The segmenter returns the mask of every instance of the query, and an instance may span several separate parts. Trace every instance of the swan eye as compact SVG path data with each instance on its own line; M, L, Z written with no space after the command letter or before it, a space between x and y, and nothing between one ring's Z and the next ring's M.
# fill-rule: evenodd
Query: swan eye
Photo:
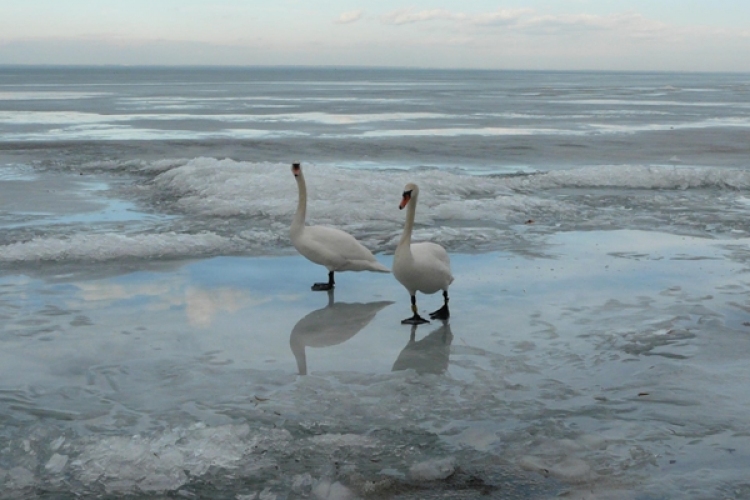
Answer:
M403 197L409 197L410 199L412 192L412 190L408 190L403 192Z

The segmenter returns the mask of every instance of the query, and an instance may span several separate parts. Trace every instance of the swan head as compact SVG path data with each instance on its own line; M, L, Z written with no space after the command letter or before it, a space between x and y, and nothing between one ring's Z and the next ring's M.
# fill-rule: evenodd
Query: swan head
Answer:
M404 188L402 196L402 200L399 206L399 209L403 209L412 199L416 199L419 193L419 189L417 185L413 183L408 183Z
M301 166L300 162L293 162L292 165L291 170L294 176L298 178L301 173Z

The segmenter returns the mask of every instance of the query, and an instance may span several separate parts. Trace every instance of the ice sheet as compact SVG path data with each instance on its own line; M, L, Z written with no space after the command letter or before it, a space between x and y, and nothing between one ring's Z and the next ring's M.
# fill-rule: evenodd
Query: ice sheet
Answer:
M437 323L412 329L399 323L409 312L407 292L389 275L341 272L334 296L308 290L326 271L299 257L252 258L226 257L194 261L177 268L121 274L114 267L109 277L5 275L0 281L0 338L4 346L0 359L0 411L4 419L0 482L6 491L20 493L38 485L59 493L231 495L332 495L460 498L460 492L530 498L588 494L596 498L670 497L687 490L692 496L715 497L725 491L742 491L750 456L747 379L748 325L747 239L735 243L642 231L561 232L547 237L545 256L522 256L507 252L452 255L456 280L451 289L451 327ZM441 297L418 296L420 310L434 310ZM299 376L299 345L304 347L307 376Z

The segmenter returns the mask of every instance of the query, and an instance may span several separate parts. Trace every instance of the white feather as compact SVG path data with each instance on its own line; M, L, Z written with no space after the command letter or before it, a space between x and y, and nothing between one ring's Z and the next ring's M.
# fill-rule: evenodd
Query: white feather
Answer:
M295 178L298 185L299 198L297 210L290 228L290 237L293 245L299 253L314 263L324 266L330 271L360 271L391 272L388 268L378 262L372 253L351 235L338 229L324 226L305 226L307 198L306 184L301 168Z
M407 205L408 210L403 234L394 256L393 267L393 273L395 277L407 290L413 296L417 291L427 294L432 294L441 290L446 291L454 279L450 266L450 260L446 251L442 246L431 242L411 243L411 238L418 199L419 189L416 184L410 183L405 187L405 191L411 191L411 195Z

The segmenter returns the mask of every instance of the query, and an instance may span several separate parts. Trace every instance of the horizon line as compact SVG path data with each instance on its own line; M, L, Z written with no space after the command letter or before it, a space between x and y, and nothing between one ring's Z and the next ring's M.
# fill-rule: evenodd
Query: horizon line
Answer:
M56 69L77 68L103 69L107 68L128 69L262 69L347 70L395 70L473 72L534 72L565 73L633 73L668 74L732 74L743 75L750 74L750 70L746 71L738 70L686 70L666 69L662 70L650 69L604 69L582 68L560 69L500 68L446 67L414 66L360 65L310 65L288 64L271 65L267 64L133 64L115 63L81 64L25 63L0 63L0 69L7 68L52 68Z

